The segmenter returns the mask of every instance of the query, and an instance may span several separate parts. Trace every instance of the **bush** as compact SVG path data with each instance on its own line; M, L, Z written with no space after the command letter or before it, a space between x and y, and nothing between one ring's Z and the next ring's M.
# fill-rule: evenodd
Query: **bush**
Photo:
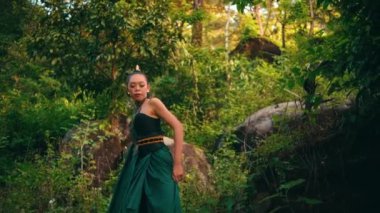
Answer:
M74 175L73 165L69 163L66 159L61 157L49 147L47 156L36 155L32 162L27 162L17 163L14 170L6 177L6 186L3 194L0 194L1 199L0 208L9 212L101 212L105 212L108 204L108 196L102 194L102 188L95 188L90 186L92 181L90 174L82 171L79 175Z

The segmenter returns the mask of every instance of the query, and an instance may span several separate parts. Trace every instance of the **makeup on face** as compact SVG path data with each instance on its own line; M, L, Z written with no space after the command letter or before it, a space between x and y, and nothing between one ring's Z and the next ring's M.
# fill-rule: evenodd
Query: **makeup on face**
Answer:
M136 74L132 76L131 77L128 84L128 90L132 98L136 101L140 101L144 100L147 96L147 94L149 91L149 86L144 75Z

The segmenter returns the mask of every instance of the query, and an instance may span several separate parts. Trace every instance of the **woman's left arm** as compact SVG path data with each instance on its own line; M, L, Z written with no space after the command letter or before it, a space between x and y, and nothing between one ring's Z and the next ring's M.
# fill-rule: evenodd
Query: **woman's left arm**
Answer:
M155 114L162 119L171 126L174 132L174 154L173 158L174 162L173 173L173 178L176 182L180 181L183 177L184 173L184 171L182 163L183 141L184 141L184 132L182 123L174 116L158 98L152 98L150 102Z

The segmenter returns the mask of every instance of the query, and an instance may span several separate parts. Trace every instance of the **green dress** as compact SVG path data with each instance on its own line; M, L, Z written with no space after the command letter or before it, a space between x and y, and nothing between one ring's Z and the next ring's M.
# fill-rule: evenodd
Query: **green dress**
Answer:
M131 213L143 212L162 213L177 213L181 211L178 184L172 179L173 163L173 158L167 146L163 142L137 146L134 141L127 153L127 157L114 192L108 211L110 213L122 213L126 212ZM154 136L162 135L159 119L154 118L142 113L138 113L134 118L132 131L136 139L135 141Z

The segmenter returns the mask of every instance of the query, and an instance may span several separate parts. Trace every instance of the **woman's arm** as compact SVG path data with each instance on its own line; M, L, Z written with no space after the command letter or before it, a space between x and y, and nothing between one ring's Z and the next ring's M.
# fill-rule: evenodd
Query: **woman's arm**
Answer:
M177 182L181 180L184 174L182 162L183 143L184 139L184 133L183 126L179 120L174 116L158 98L152 98L149 103L150 103L155 114L169 124L169 126L173 129L174 133L174 154L173 159L174 157L173 179Z

